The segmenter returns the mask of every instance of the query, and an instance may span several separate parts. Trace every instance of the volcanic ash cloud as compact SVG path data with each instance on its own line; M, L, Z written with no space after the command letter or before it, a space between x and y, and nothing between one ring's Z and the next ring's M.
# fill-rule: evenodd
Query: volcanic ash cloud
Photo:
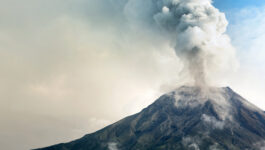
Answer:
M232 45L231 45L229 37L225 34L228 23L224 14L214 7L211 0L144 0L146 1L138 0L129 0L124 8L125 14L134 20L138 20L138 22L149 24L149 26L166 33L167 38L173 43L176 54L184 64L184 68L189 74L192 80L192 83L197 86L202 86L207 85L209 79L213 79L216 74L230 70L237 66L235 55L235 51Z

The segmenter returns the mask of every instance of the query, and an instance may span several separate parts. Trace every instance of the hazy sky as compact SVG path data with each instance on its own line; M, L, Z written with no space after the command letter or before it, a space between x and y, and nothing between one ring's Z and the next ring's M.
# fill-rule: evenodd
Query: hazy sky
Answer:
M112 0L29 0L25 1L17 0L0 1L0 87L0 149L13 150L25 150L73 140L86 134L97 130L126 116L137 112L150 104L160 95L182 84L183 74L179 74L182 67L174 52L165 39L146 27L131 26L130 21L124 19L122 12L117 11L126 0L119 0L121 5L113 5ZM228 86L261 108L265 110L265 2L249 0L240 1L219 0L214 5L227 13L229 24L227 33L230 35L232 43L237 49L237 56L240 66L237 70L220 75L216 80L217 86Z

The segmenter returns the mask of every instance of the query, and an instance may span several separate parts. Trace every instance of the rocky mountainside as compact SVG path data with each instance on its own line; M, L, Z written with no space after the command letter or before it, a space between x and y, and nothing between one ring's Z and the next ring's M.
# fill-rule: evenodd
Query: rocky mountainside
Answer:
M228 87L224 88L213 88L203 89L195 87L190 87L184 86L162 96L149 106L136 114L125 118L94 133L86 135L80 139L67 143L63 143L37 150L260 150L265 149L265 116L264 112L247 101Z

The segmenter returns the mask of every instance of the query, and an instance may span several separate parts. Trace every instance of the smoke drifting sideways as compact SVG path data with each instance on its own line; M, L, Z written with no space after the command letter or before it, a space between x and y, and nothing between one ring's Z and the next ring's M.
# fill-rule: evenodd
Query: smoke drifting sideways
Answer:
M238 65L235 54L235 50L230 42L229 35L225 34L228 23L224 13L222 13L212 5L212 0L132 0L127 0L129 1L120 0L123 11L129 23L140 26L144 25L156 32L161 32L161 36L163 36L167 39L174 49L177 55L183 64L183 72L187 72L187 74L191 79L190 84L197 86L204 87L208 85L210 80L214 80L215 76L223 76L228 72L230 72L236 69Z

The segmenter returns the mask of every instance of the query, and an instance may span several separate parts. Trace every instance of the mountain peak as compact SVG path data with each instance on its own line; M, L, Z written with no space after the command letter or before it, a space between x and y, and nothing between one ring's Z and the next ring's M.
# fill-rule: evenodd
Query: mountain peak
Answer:
M203 88L186 86L182 86L173 91L166 94L157 99L155 102L137 114L127 117L103 129L91 134L89 134L78 140L69 143L61 144L42 149L43 150L103 150L107 149L111 150L116 149L123 150L127 149L136 150L169 150L173 149L180 150L190 150L208 149L212 150L216 149L220 150L227 149L239 150L246 149L251 149L255 150L265 145L265 117L264 112L248 102L228 87L224 87L220 88L214 87Z
M257 107L246 100L238 94L235 92L229 87L204 87L186 86L182 86L165 95L172 97L176 100L175 101L174 105L178 108L184 108L188 107L193 108L203 106L208 103L212 104L215 110L219 115L222 120L229 119L227 118L232 119L230 114L232 113L233 109L237 109L237 107L243 106L248 108L249 109L261 112L263 111Z

